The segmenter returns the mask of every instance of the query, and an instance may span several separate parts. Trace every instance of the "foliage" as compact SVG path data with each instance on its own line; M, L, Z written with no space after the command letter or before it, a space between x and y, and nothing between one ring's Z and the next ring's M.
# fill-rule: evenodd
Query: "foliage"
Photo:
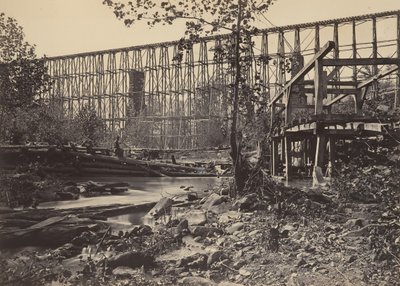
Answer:
M34 105L30 107L17 107L12 110L12 113L6 113L9 120L5 120L2 125L3 131L0 136L0 141L5 142L10 142L13 144L24 144L27 142L45 142L49 144L59 145L60 143L65 144L69 141L73 140L77 140L76 126L61 117L60 116L60 112L56 107L51 105L42 104L40 105Z
M380 203L384 202L388 209L395 208L396 202L400 201L400 192L398 187L400 183L400 170L396 167L378 164L370 161L369 159L366 163L366 158L360 156L353 159L348 163L344 164L339 164L336 170L336 175L334 179L332 188L337 191L340 198L347 201L352 201L368 203L376 202Z
M43 59L37 59L35 55L35 47L24 41L24 34L22 28L17 23L15 19L7 18L2 12L0 15L0 35L1 39L0 46L0 131L2 135L2 141L9 140L15 144L20 142L26 131L29 138L32 134L31 129L34 120L38 119L34 113L37 111L37 106L41 104L40 96L46 92L51 86L51 81L44 63ZM4 134L8 135L4 138Z
M100 143L103 138L103 134L106 128L104 121L98 116L95 109L87 106L84 106L79 112L77 116L73 120L72 122L75 128L76 133L78 138L85 140L90 140L96 145Z
M220 33L226 30L234 36L223 42L221 46L214 49L214 60L229 63L234 81L231 85L231 122L230 135L231 155L234 168L235 186L235 192L241 193L248 175L248 166L242 156L242 149L244 144L243 131L239 129L239 113L246 124L254 120L256 107L261 106L261 111L265 109L265 103L260 91L262 83L258 72L255 73L256 84L254 85L248 80L252 66L253 44L251 36L259 31L255 26L256 17L265 13L274 0L263 1L259 0L240 0L236 2L231 0L221 0L215 1L211 0L199 1L192 0L160 1L149 0L137 1L124 1L104 0L103 3L111 7L118 19L123 19L125 25L130 26L143 19L151 27L158 24L171 25L183 20L186 26L185 38L180 41L178 55L173 59L179 63L183 57L183 51L191 49L194 43L199 41L200 36Z
M61 189L61 182L54 177L48 176L43 176L36 165L30 165L19 169L12 173L4 173L0 174L0 203L12 207L27 207L34 206L38 203L44 201L54 200L56 197L55 193Z

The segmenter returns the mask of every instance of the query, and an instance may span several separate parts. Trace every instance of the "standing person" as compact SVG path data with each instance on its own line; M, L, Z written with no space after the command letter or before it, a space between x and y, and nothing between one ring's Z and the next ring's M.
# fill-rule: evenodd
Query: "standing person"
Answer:
M120 158L123 157L123 150L120 146L120 136L117 136L114 146L115 150L115 155Z

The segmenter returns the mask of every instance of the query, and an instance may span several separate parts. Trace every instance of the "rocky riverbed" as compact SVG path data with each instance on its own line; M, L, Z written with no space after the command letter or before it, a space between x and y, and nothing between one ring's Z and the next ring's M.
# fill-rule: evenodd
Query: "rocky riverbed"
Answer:
M398 256L400 245L400 235L398 221L395 214L386 210L384 204L359 204L339 201L334 193L326 189L314 189L300 190L287 188L278 203L270 198L248 195L236 200L227 197L227 187L222 186L198 197L187 194L188 200L163 198L157 205L151 204L143 206L115 206L106 208L65 210L27 210L23 212L1 211L2 241L4 243L4 234L15 235L19 240L6 241L15 243L13 249L2 243L0 285L199 285L396 285L400 279L400 261ZM105 218L119 214L150 209L141 225L118 224Z

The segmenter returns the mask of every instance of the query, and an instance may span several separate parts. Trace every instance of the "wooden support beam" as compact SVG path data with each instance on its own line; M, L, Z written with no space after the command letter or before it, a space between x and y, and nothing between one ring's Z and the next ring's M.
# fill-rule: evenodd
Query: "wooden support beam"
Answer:
M317 24L315 27L315 39L314 52L317 54L320 49L320 26Z
M314 82L315 92L315 113L316 115L324 113L323 112L323 100L326 90L326 72L323 71L323 66L321 60L322 59L319 59L315 61L315 75L314 79L315 83Z
M277 139L272 139L272 152L271 161L272 159L271 166L271 172L273 176L277 176L278 174L279 156L278 152L279 142Z
M357 44L356 33L356 29L357 25L355 20L353 20L352 23L352 55L353 59L356 59L357 57ZM353 66L353 80L356 81L357 79L357 67L355 66Z
M285 124L287 124L291 121L292 107L291 103L290 103L292 87L291 85L286 91L286 102L285 119Z
M391 74L399 69L399 66L397 66L395 67L390 69L384 72L382 72L364 81L359 83L357 86L358 89L364 88L364 87L368 86L378 80Z
M315 166L317 166L322 168L324 165L324 158L326 146L326 136L323 134L319 134L321 135L317 135L317 142L315 158Z
M280 93L273 98L269 104L270 106L278 100L285 94L286 90L294 84L296 83L308 73L314 67L316 59L317 60L319 60L326 56L334 47L334 43L330 40L328 43L324 45L320 51L314 56L312 60L303 67L283 88Z
M396 58L375 58L377 59L369 58L357 58L355 59L323 59L322 62L324 66L356 66L361 65L359 66L366 65L387 65L396 64L396 65L400 64L400 59Z
M349 93L345 93L343 94L338 96L326 103L325 102L325 106L331 106L337 102L338 102L349 95L351 94Z
M334 81L329 81L328 80L327 85L342 86L349 86L356 87L358 83L357 81L340 81L332 80ZM301 83L298 83L299 86L301 84L306 85L314 85L314 81L312 80L306 80Z
M356 94L358 91L358 89L349 89L333 88L330 88L326 89L326 94ZM314 93L316 89L306 88L304 89L305 93Z
M362 113L363 99L363 90L361 90L354 96L355 98L355 113L358 115L362 116L363 112Z

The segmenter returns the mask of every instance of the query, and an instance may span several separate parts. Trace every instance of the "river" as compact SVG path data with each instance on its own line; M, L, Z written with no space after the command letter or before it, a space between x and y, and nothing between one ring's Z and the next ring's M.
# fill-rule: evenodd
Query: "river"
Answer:
M226 180L226 178L208 177L181 177L179 178L169 177L96 177L78 177L80 178L70 179L70 181L81 182L86 182L90 180L103 183L124 182L129 184L128 191L118 195L111 195L92 197L82 197L77 200L48 202L40 204L40 208L50 208L63 209L84 207L93 206L104 206L114 204L139 204L158 201L162 197L168 196L169 197L178 196L187 192L183 190L182 186L188 187L192 186L189 191L202 192L220 184L222 180Z

